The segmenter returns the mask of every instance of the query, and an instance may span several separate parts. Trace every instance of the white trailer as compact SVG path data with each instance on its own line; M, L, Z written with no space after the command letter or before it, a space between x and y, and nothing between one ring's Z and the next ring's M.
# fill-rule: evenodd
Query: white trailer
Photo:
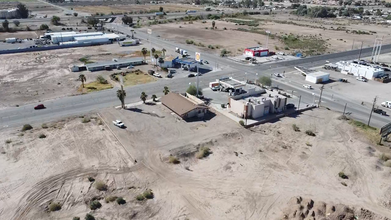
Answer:
M7 38L5 39L6 43L13 43L17 42L17 38Z
M321 83L329 81L329 77L330 75L331 74L319 71L317 72L310 73L306 75L306 79L305 80L312 83L317 84L317 83Z
M139 44L139 41L136 39L131 39L133 40L128 40L120 42L120 45L123 46L131 46Z

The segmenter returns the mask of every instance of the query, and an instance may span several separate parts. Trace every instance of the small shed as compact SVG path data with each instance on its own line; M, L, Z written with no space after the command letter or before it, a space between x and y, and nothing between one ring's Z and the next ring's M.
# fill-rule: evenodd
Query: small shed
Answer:
M306 81L316 84L319 83L323 83L329 81L329 77L330 75L331 74L319 71L318 71L316 72L310 73L306 75Z

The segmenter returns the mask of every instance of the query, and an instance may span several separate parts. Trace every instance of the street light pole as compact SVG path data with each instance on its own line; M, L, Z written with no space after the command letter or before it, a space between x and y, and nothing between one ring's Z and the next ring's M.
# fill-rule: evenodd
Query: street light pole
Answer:
M374 98L374 99L372 108L370 114L369 119L367 125L368 127L370 124L370 122L373 110L377 99L377 97Z
M324 85L321 86L321 91L318 104L318 109L320 106L321 102L322 94L324 87Z
M269 36L271 32L267 30L266 33L267 33L267 37L266 48L268 48L268 42Z

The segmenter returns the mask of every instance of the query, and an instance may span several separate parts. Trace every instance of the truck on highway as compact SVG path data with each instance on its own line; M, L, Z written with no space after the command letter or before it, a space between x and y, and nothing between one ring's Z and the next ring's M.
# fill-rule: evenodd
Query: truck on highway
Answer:
M131 39L133 40L129 40L121 41L119 44L122 46L131 46L139 44L139 41L136 39Z
M163 15L164 15L164 12L156 12L155 14L156 16Z
M15 43L17 40L17 38L6 38L5 41L7 43Z
M196 13L198 11L194 10L188 10L187 9L186 14Z

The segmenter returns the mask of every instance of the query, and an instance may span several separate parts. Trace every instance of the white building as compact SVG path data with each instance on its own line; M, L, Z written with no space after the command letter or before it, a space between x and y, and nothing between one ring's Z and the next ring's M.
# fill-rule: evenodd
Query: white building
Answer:
M92 32L80 33L76 33L66 34L59 32L59 34L52 34L51 37L52 42L55 44L62 42L75 41L75 38L78 37L98 36L102 36L104 34L101 32Z
M10 9L0 10L0 19L8 19L17 18L18 16L18 11L15 7L14 9Z
M317 83L321 83L329 81L329 77L330 75L331 74L319 71L318 71L316 72L310 73L306 75L306 79L305 80L312 83L317 84Z
M384 69L380 67L376 66L372 66L359 64L348 62L342 62L344 61L336 63L341 71L341 73L346 74L351 74L355 76L362 76L368 79L372 79L375 77L377 77L384 74Z

